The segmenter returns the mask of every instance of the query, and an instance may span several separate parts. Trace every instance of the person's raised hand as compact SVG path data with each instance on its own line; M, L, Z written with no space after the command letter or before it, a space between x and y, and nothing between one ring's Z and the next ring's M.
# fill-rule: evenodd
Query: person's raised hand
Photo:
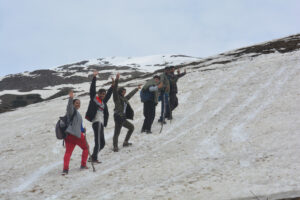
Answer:
M113 77L111 78L112 82L111 86L113 87L115 83L115 81Z
M69 93L69 97L72 98L74 97L74 93L73 90L70 90Z
M98 71L96 70L93 71L93 75L95 78L98 74Z

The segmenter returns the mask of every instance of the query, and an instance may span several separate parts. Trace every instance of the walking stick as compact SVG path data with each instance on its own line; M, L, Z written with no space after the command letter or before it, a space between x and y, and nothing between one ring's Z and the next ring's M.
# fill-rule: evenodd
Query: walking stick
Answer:
M88 153L90 157L91 157L89 145L86 138L86 135L84 136L86 144L88 148ZM96 171L94 165L94 164L92 161L91 163L93 170L94 173Z
M162 132L163 126L165 119L166 106L165 102L166 104L165 99L165 95L163 92L162 97L162 101L164 105L163 106L163 110L162 119L160 133Z
M168 106L169 104L168 108L169 106L169 113L170 123L171 125L172 117L171 103L170 98L171 100L170 95L169 93Z

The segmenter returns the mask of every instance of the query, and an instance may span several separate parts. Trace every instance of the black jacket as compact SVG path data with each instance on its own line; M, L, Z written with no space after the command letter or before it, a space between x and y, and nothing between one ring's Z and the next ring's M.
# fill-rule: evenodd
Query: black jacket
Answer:
M119 80L117 79L116 78L115 83L113 90L113 99L115 104L115 108L114 110L115 114L120 116L121 118L130 119L132 120L134 116L134 112L129 103L129 99L138 91L138 88L137 88L133 90L127 95L124 97L118 93L118 84ZM125 117L123 112L124 110L124 103L126 103L127 104L125 112Z
M87 112L86 113L85 117L88 121L92 122L96 115L98 108L98 107L94 100L96 96L96 77L93 77L93 79L90 88L90 100ZM107 103L109 100L112 94L113 89L111 86L107 91L105 98L103 99L104 109L104 127L106 127L108 122L109 114L108 110Z
M168 76L167 76L170 83L170 93L175 93L175 95L178 91L177 84L178 79L185 75L187 73L182 73L175 75L173 72L172 74L168 74Z

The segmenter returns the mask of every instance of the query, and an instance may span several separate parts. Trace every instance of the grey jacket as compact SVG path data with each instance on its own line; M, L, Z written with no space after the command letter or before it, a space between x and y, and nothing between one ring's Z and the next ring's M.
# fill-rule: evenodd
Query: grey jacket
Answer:
M66 130L66 132L75 136L79 138L81 138L81 129L83 120L81 115L80 114L75 108L73 104L73 98L69 98L68 104L67 107L67 114L68 120L70 120L73 114L73 112L77 112L76 113L73 119L73 120L69 125Z

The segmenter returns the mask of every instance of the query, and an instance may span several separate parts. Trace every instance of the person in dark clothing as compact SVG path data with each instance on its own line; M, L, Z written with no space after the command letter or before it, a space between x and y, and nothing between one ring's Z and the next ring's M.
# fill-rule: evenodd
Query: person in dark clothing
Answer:
M178 79L185 75L186 74L186 70L185 68L184 73L180 73L180 69L178 67L177 74L176 76L175 73L175 67L173 66L171 67L169 72L168 77L170 84L169 103L170 101L170 115L168 117L169 120L171 120L173 116L172 115L172 111L178 106L178 102L177 93L178 92L177 83Z
M108 89L107 94L105 89L100 89L98 90L98 94L96 97L96 78L98 74L98 71L94 71L93 76L92 82L90 88L90 100L87 112L85 117L88 121L92 122L92 125L94 133L94 138L95 144L92 155L89 159L89 162L101 163L98 159L98 153L104 148L105 144L104 129L107 125L109 115L108 110L107 103L111 97L114 84L114 80L112 78L112 84L110 88Z
M163 85L161 81L160 83L160 77L158 76L154 76L154 78L147 81L147 82L144 86L141 91L141 95L145 96L144 97L144 99L142 99L144 106L143 113L145 118L144 121L141 132L145 132L148 134L152 133L151 130L152 125L155 117L155 114L156 106L158 102L158 91Z
M133 144L128 142L134 129L134 125L127 120L127 119L131 119L132 120L134 116L134 112L131 107L129 103L130 98L140 89L141 89L141 85L140 85L135 89L125 96L127 90L123 87L118 88L118 84L120 75L119 72L116 76L115 83L113 89L113 98L115 106L114 113L115 128L114 132L113 141L113 150L114 152L118 152L119 148L118 147L118 138L122 127L124 127L128 129L128 130L127 134L123 143L123 147L127 147L131 145Z
M161 115L159 120L157 121L161 123L166 123L164 119L170 115L169 99L170 85L170 83L168 78L169 68L170 67L165 67L164 72L160 77L160 81L163 83L163 87L159 89L159 93L160 93L159 99L161 102Z

